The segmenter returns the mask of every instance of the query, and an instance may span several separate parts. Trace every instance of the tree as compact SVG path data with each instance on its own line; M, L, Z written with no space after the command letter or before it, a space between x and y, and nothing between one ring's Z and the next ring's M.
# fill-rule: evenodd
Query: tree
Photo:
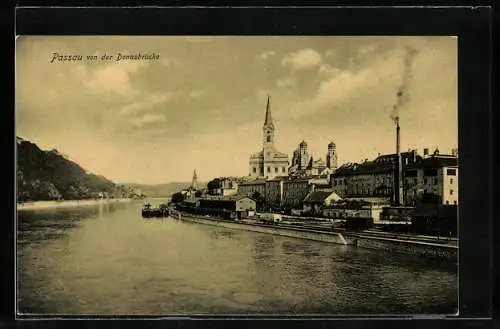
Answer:
M181 193L179 192L172 194L172 202L175 203L179 203L185 200L185 196Z
M265 206L265 198L257 191L256 191L252 194L252 198L256 201L256 206L258 210L263 210Z
M215 178L208 182L207 185L208 190L212 191L213 190L221 187L221 182L220 178Z

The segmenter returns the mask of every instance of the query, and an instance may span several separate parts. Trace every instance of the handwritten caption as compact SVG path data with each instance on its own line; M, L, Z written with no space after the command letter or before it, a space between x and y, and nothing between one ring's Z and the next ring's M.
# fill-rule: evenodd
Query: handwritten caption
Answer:
M91 54L93 55L68 54L64 54L53 52L49 60L50 63L67 62L98 61L112 61L116 62L121 61L154 61L159 60L160 54L156 52L146 53L123 53L109 54L105 53L101 55Z

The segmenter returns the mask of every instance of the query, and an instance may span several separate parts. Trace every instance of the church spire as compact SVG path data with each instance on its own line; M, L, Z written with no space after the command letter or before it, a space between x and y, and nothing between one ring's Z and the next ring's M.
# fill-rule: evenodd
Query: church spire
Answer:
M271 112L270 101L270 97L271 96L267 95L268 96L267 100L266 113L265 119L264 126L272 126L273 124L273 122Z
M193 190L197 190L198 189L197 174L195 169L193 172L193 175L191 187Z

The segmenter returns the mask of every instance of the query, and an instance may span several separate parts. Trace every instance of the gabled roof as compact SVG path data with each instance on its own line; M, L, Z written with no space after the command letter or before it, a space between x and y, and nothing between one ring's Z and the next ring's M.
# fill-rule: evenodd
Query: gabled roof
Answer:
M315 192L311 192L304 198L303 202L306 203L323 203L328 197L332 196L338 200L340 198L335 192L323 191L313 191Z
M274 153L274 157L283 158L287 158L288 160L288 154L281 152L275 150Z
M250 158L263 158L264 156L263 151L259 151L259 152L252 153L250 156Z
M414 164L409 165L406 169L436 169L444 167L458 167L458 157L449 156L435 155L424 159Z
M246 194L241 193L239 194L235 194L227 196L224 197L224 200L237 201L238 201L244 198L248 198L254 200L252 197Z
M256 180L248 181L240 183L239 186L254 185L265 184L266 180L262 179L258 179Z
M287 176L275 176L274 178L270 179L269 179L265 182L278 182L282 181L289 180L289 177Z
M379 162L371 161L367 161L359 164L355 163L346 164L338 168L332 175L334 177L345 176L360 175L365 174L380 173L391 172L395 170L396 164L390 161L386 162L385 161Z
M244 198L248 198L254 200L251 196L243 193L238 193L236 194L235 194L227 196L206 196L202 198L200 198L200 200L211 201L222 201L226 202L233 201L238 201Z
M309 183L310 179L308 178L304 178L300 177L302 178L292 178L284 181L284 183L292 183L301 182L305 182Z

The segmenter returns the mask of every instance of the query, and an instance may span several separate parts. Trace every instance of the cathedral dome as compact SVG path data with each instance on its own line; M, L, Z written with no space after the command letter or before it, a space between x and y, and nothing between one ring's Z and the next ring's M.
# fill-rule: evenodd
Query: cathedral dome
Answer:
M328 148L335 148L335 143L331 142L328 144Z

